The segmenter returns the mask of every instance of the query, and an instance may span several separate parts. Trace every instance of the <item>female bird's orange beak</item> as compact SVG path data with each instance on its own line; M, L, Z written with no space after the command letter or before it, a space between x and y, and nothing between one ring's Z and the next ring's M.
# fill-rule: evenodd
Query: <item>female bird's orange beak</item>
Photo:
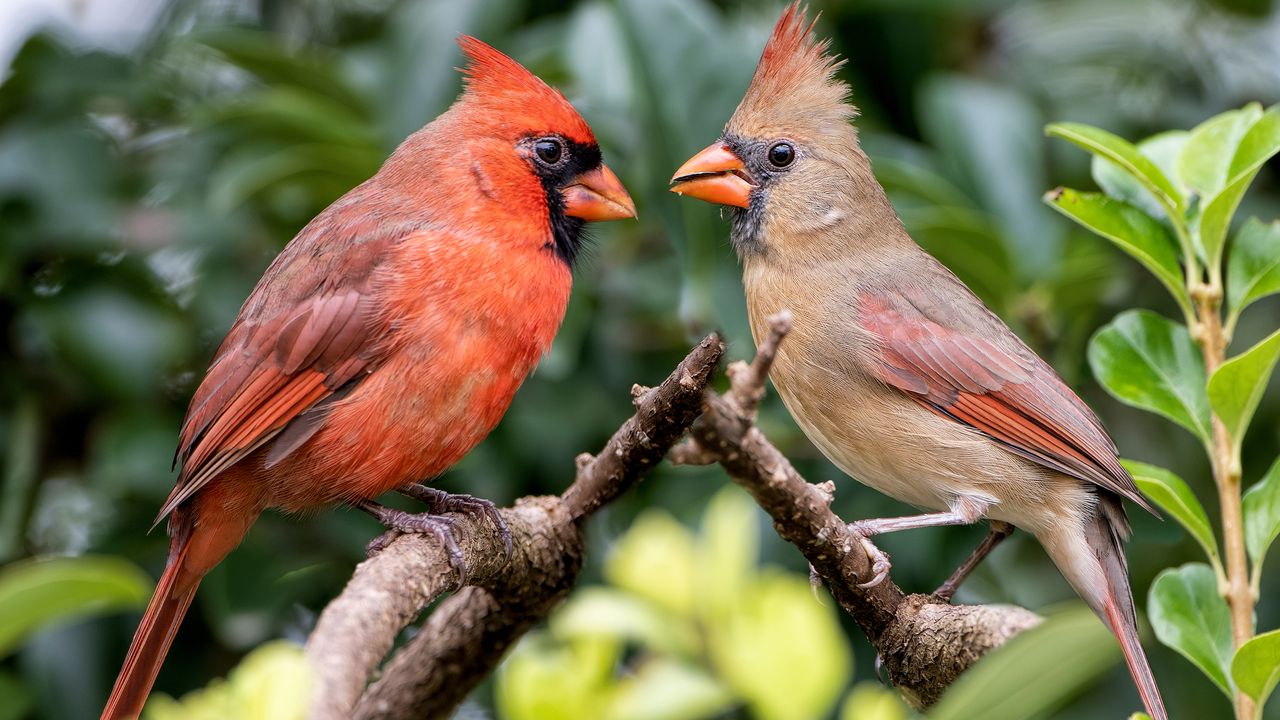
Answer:
M565 205L565 214L588 221L604 221L636 217L636 209L633 201L616 175L605 165L601 164L598 168L583 173L575 178L561 190Z
M724 144L717 142L699 152L678 169L672 178L672 192L713 203L743 208L749 207L750 193L754 186L749 180L744 165L739 157Z

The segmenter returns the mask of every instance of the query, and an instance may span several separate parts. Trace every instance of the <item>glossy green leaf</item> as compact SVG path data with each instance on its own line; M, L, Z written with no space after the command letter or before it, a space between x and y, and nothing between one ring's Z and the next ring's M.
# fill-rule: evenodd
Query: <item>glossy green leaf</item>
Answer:
M1240 141L1228 170L1228 180L1217 194L1203 201L1198 228L1198 235L1211 266L1216 266L1219 262L1231 221L1242 197L1263 165L1280 150L1280 106L1273 106L1256 121Z
M814 595L807 581L796 575L766 572L756 580L735 606L715 618L709 634L708 649L717 674L752 707L755 716L769 720L798 720L826 716L850 678L852 659L832 603L821 603Z
M963 674L930 711L929 720L1022 720L1033 717L1048 717L1052 710L1093 682L1120 659L1120 651L1112 635L1092 612L1081 605L1072 609L1051 615L1040 625L1019 634L997 649L991 652Z
M22 561L0 570L0 657L6 656L30 634L48 625L94 614L100 614L141 607L148 599L152 586L150 579L136 566L120 558L101 556Z
M1115 397L1125 403L1165 416L1186 428L1207 444L1210 436L1209 406L1205 388L1205 372L1202 358L1185 327L1149 311L1138 310L1122 313L1092 336L1088 350L1089 363L1100 383Z
M1111 198L1129 203L1165 226L1170 222L1167 209L1146 186L1131 174L1102 155L1094 155L1091 162L1091 175L1098 186ZM1185 193L1177 178L1176 166L1178 157L1189 135L1188 131L1174 130L1157 134L1142 141L1136 145L1140 153L1152 161L1179 190L1180 196L1185 197Z
M1224 112L1205 121L1191 131L1177 159L1177 174L1188 187L1203 197L1213 197L1228 183L1233 158L1244 135L1261 116L1263 111L1259 104L1252 103L1241 109Z
M1121 460L1124 466L1134 478L1140 490L1162 510L1179 522L1197 542L1215 565L1220 562L1218 544L1206 511L1189 486L1183 479L1167 469L1132 460Z
M1228 260L1226 293L1230 318L1236 317L1250 304L1259 299L1280 292L1280 219L1265 224L1256 218L1250 218L1234 238Z
M1254 565L1254 572L1259 573L1268 549L1280 534L1280 458L1276 459L1262 479L1250 488L1242 498L1245 544Z
M1046 194L1043 199L1052 207L1086 228L1111 241L1146 267L1169 291L1178 303L1189 311L1190 305L1174 242L1162 225L1140 210L1126 203L1098 193L1083 193L1067 188L1059 188Z
M1181 212L1182 200L1181 195L1166 175L1131 143L1118 136L1099 128L1077 123L1053 123L1046 128L1046 134L1065 139L1113 163L1136 179L1157 198L1167 211L1175 214Z
M1229 672L1232 649L1230 614L1225 601L1219 593L1216 575L1208 565L1191 563L1161 573L1152 584L1149 597L1149 618L1159 640L1191 661L1230 699L1232 693Z
M1257 703L1260 710L1280 680L1280 629L1257 635L1246 642L1236 651L1231 663L1231 672L1237 688L1254 699Z
M1212 408L1230 433L1238 455L1239 448L1255 411L1280 356L1280 329L1248 350L1226 361L1215 371L1208 384L1208 395Z

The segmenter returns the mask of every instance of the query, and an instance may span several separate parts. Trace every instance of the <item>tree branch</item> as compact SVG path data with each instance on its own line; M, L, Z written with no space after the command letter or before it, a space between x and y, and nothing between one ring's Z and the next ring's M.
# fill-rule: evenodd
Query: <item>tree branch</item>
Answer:
M771 330L761 343L753 364L735 363L729 367L733 386L724 396L707 391L703 416L693 425L691 442L680 445L671 453L674 462L719 462L735 482L744 487L773 519L775 530L801 551L844 610L852 617L883 659L888 676L916 708L927 708L972 663L1019 632L1040 622L1038 615L1013 606L954 606L925 595L907 595L889 578L869 588L859 586L873 577L871 562L862 548L865 540L829 509L834 486L808 484L755 426L755 411L764 392L764 381L780 343L790 328L790 315L781 314L770 319Z
M575 482L560 497L526 498L500 511L511 532L514 550L508 563L498 534L482 519L453 514L470 585L441 603L418 633L387 664L380 680L365 688L402 629L444 593L459 590L460 581L439 543L418 535L401 535L379 554L360 565L341 595L325 608L305 650L314 672L309 717L320 720L347 718L446 718L478 682L490 674L507 649L530 627L548 614L574 583L583 558L582 521L635 484L658 462L700 413L702 395L724 351L723 343L714 335L702 340L658 388L633 388L636 413L621 426L598 456L580 455Z

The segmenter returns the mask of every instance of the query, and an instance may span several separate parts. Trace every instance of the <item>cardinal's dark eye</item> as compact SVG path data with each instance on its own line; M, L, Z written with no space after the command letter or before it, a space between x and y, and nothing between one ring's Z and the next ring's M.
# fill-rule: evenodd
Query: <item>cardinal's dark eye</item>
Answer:
M771 164L780 168L788 166L793 162L795 155L793 147L789 143L783 142L779 142L770 147L768 153L768 158Z
M563 144L559 140L552 138L546 138L535 141L534 150L535 154L540 161L548 165L556 165L561 159L564 152Z

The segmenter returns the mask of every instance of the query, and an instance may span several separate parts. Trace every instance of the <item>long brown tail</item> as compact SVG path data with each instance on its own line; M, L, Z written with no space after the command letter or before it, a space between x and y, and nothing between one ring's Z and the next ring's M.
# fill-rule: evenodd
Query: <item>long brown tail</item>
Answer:
M192 578L186 564L187 555L191 546L189 532L179 532L174 535L167 564L132 641L125 661L101 716L102 720L131 720L139 716L178 628L193 599L200 580L199 576Z
M1129 580L1123 544L1128 532L1128 523L1119 499L1101 491L1094 517L1086 525L1083 540L1079 536L1078 529L1063 527L1063 531L1040 535L1040 540L1066 578L1081 596L1112 630L1119 642L1129 670L1148 714L1155 720L1167 720L1168 716L1159 690L1139 639L1135 607Z

